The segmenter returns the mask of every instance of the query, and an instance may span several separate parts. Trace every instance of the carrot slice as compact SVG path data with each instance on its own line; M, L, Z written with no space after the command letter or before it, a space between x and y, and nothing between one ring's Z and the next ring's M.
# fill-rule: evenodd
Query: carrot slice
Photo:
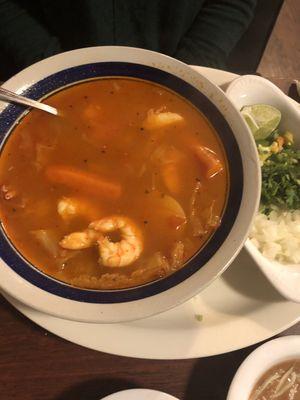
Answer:
M195 147L194 151L198 159L203 165L206 169L206 177L208 178L212 178L223 170L223 166L220 160L218 159L216 154L211 150L206 147L202 146L198 145L200 146Z
M89 172L85 172L79 169L73 167L61 165L51 165L46 170L46 176L51 182L61 184L73 189L83 192L93 196L99 196L108 198L113 199L120 197L121 193L121 184L114 182L110 182L102 178L95 174Z

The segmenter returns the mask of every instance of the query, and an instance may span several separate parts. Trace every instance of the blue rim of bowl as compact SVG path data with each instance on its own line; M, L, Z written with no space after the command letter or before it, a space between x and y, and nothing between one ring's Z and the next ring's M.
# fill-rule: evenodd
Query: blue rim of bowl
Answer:
M85 64L60 71L47 77L26 89L22 94L36 100L46 97L65 87L91 79L109 77L128 77L141 79L165 86L185 98L204 114L216 131L225 151L228 162L229 176L229 190L227 202L223 214L222 223L206 244L182 268L171 275L156 281L136 287L117 290L99 290L85 289L72 286L48 276L26 261L10 241L1 226L0 233L0 255L4 262L19 275L27 281L49 293L68 299L89 303L100 303L104 304L128 302L149 297L167 290L177 285L193 275L206 264L222 245L230 232L238 214L241 202L243 190L243 169L242 160L239 148L233 133L228 123L216 106L203 94L182 79L162 70L152 67L138 64L122 62L98 62L100 63ZM9 133L13 132L13 128L26 109L19 105L8 105L0 115L0 149L4 146Z

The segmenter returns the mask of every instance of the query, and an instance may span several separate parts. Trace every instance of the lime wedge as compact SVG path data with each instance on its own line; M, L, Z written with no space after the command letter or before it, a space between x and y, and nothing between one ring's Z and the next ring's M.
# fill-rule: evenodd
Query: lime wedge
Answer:
M255 105L245 106L241 109L241 113L248 125L256 141L257 140L262 140L267 138L278 126L280 122L281 118L281 112L273 106L262 104L257 104Z

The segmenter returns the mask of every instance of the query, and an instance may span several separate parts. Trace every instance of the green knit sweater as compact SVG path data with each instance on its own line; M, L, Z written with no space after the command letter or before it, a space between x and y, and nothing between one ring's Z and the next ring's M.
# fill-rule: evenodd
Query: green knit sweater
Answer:
M247 27L252 18L256 0L0 0L0 79L5 79L17 71L39 60L64 51L88 46L105 45L121 45L139 47L158 51L175 57L188 63L224 68L227 56Z

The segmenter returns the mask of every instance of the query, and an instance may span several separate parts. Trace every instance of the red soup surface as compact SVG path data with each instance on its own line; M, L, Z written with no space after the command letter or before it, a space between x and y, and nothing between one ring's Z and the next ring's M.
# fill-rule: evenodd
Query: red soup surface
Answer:
M36 110L27 114L15 128L2 150L0 161L0 218L5 231L12 242L22 255L36 267L52 277L78 287L100 289L116 289L140 285L167 276L177 270L202 247L219 225L228 193L228 171L223 149L215 131L206 118L186 100L163 87L141 80L117 78L107 78L81 83L58 92L47 99L47 103L57 108L62 114L58 117Z

